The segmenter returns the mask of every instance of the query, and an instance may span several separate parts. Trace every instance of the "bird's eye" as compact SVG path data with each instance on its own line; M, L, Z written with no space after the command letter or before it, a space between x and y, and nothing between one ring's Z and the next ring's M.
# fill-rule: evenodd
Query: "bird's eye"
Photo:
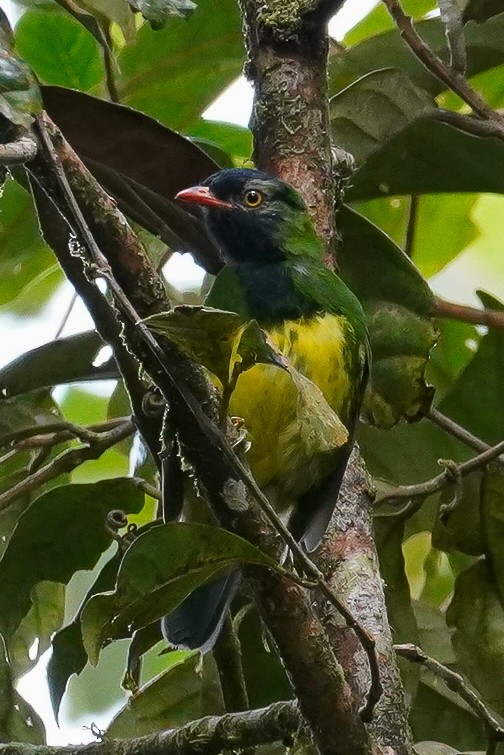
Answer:
M248 207L255 208L261 205L264 198L262 193L256 190L247 190L244 194L244 202Z

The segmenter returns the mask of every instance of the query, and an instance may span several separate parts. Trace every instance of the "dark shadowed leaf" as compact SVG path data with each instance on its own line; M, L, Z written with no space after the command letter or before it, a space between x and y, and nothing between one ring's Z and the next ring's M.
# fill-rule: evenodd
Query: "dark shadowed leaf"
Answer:
M368 320L373 358L371 374L371 386L365 402L365 411L374 424L390 427L402 417L411 420L418 419L429 406L432 399L432 390L425 382L425 369L430 350L436 341L436 330L430 318L433 306L433 297L428 286L409 259L387 236L361 216L345 207L338 216L339 229L343 237L338 259L342 277L362 302Z
M466 0L463 15L464 24L471 20L482 23L504 12L504 4L503 0Z
M102 553L110 546L112 539L106 528L106 517L111 510L119 508L127 513L137 513L143 505L144 495L129 479L119 478L90 484L60 486L40 496L21 517L0 562L0 628L7 638L12 635L31 606L31 591L38 582L48 580L66 584L77 570L93 568Z
M156 621L138 630L134 633L128 649L127 663L124 676L122 682L122 686L127 690L133 693L137 692L139 688L142 663L142 656L149 650L162 640L161 625L159 621Z
M65 586L57 582L46 582L39 582L33 589L31 595L31 607L14 634L8 641L9 658L14 674L18 678L35 666L43 653L50 647L52 635L60 628L64 620L65 606Z
M167 128L151 118L129 108L58 87L43 87L43 95L45 108L94 175L117 201L124 212L155 235L159 235L171 248L181 251L196 251L210 272L219 270L217 251L205 232L200 220L172 201L178 191L200 182L219 168L218 164L190 140Z
M168 523L151 529L136 539L125 555L119 570L115 592L94 595L84 607L81 618L84 644L91 663L96 664L102 647L113 639L130 636L132 632L153 622L172 611L198 586L243 563L252 563L276 569L275 563L256 548L241 538L214 526L184 523Z
M128 0L129 4L136 10L140 12L145 19L149 22L153 30L159 30L164 27L168 19L175 17L186 19L193 13L197 6L192 0Z
M122 102L147 113L173 128L184 131L192 125L225 87L241 74L244 56L239 10L234 0L220 0L218 8L211 2L200 2L197 10L188 20L172 18L163 30L154 31L146 24L139 30L135 44L125 48L120 55L118 61L121 73L118 85ZM160 71L167 71L170 75L160 76Z
M445 124L427 120L420 120L412 125L373 154L352 178L352 185L346 194L346 199L350 201L391 195L424 194L440 192L504 192L504 178L500 167L504 159L504 143L498 140L473 136ZM459 155L464 155L463 161Z
M427 71L403 41L398 30L394 29L363 41L347 50L344 54L337 54L332 57L330 65L330 92L334 94L365 74L375 69L378 63L381 68L388 67L395 68L410 76L416 84L433 95L437 95L447 87ZM504 63L504 14L482 25L468 23L465 29L469 77ZM444 27L440 19L430 19L416 23L416 28L429 47L444 60L448 60L448 54Z
M408 76L401 71L390 69L381 69L367 74L333 97L330 103L330 113L331 129L334 141L353 155L359 168L366 161L368 157L418 119L428 117L438 108L432 97L414 84Z
M151 681L130 699L114 718L106 731L107 737L116 738L126 738L144 735L166 729L180 726L202 716L202 656L198 653L193 653Z
M485 539L481 519L481 513L484 497L483 482L483 476L479 471L464 478L462 493L455 509L442 518L436 521L433 531L433 545L437 548L446 552L457 550L469 555L479 556L485 553ZM450 486L446 492L445 504L453 497L454 491Z
M105 565L88 591L82 604L73 621L55 634L52 640L52 653L47 666L47 678L52 707L56 721L58 721L60 704L69 680L72 675L81 673L87 663L87 656L83 645L80 618L82 607L89 598L98 592L113 588L121 558L121 553L117 552Z
M82 381L118 378L118 372L113 357L96 367L93 363L103 346L103 342L94 330L56 340L25 353L0 370L0 392L6 396L13 396L40 388L48 388L60 384Z
M42 83L48 82L62 86L73 87L77 89L88 90L100 84L103 76L103 67L97 42L77 21L58 9L30 9L25 12L16 26L15 33L16 45L21 55L29 64Z
M23 742L40 745L45 743L45 730L43 722L33 709L15 690L13 674L7 654L3 637L0 634L0 742Z
M485 700L499 714L504 714L504 613L502 605L502 595L491 564L485 559L479 561L457 577L454 596L447 612L447 622L454 630L452 641L460 667Z

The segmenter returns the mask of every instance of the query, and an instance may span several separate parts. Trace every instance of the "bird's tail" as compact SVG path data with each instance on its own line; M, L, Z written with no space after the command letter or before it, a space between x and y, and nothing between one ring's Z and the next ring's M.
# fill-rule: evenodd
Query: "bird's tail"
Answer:
M184 649L200 649L203 653L211 649L219 635L228 609L235 595L241 579L241 570L235 570L225 574L217 579L194 590L172 613L161 620L161 627L164 638L173 646Z

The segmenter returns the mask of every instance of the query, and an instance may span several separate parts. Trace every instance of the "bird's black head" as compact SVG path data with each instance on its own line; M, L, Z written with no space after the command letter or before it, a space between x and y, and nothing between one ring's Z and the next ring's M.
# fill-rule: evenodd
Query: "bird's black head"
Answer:
M310 253L312 247L319 253L319 245L313 230L305 205L299 194L287 184L262 172L249 169L229 169L218 172L206 179L201 185L181 191L175 198L184 201L199 204L203 209L208 230L227 260L241 263L253 262L262 264L281 261L287 258Z

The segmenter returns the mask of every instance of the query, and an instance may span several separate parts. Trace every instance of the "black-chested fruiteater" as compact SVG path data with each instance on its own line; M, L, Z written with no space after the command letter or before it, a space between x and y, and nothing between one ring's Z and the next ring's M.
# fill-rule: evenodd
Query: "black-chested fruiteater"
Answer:
M317 236L302 198L291 186L264 173L249 169L230 169L216 173L197 186L180 191L176 199L201 206L208 232L218 247L225 262L205 301L208 306L237 313L246 321L255 320L296 369L316 384L347 430L347 441L339 448L318 452L307 445L299 431L296 409L297 394L288 373L272 365L257 364L240 375L229 403L230 414L243 418L251 444L246 458L256 481L279 513L289 512L289 528L309 552L316 547L329 524L353 443L354 434L369 370L369 345L364 314L360 303L340 278L323 264L321 241ZM180 647L209 649L214 643L239 580L237 571L197 589L171 614L162 620L163 635L170 643Z

